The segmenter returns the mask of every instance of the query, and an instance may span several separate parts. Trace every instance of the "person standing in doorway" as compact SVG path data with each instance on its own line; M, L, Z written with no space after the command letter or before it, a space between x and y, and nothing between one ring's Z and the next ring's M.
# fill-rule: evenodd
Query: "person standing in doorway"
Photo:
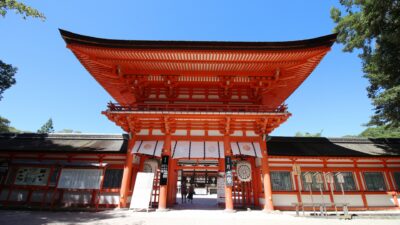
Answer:
M182 181L181 186L181 190L180 188L181 192L181 203L185 203L184 202L186 203L187 189L186 182L184 181Z
M188 197L187 197L189 202L193 203L193 195L195 194L194 189L194 188L193 184L190 184L188 192Z

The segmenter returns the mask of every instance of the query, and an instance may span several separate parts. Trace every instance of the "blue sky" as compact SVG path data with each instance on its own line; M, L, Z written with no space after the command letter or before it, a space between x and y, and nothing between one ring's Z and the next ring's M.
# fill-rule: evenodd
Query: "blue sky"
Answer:
M4 18L0 18L0 59L18 67L17 84L5 92L4 97L0 104L0 115L9 119L12 126L22 130L35 131L51 117L57 131L65 128L92 133L118 133L123 132L100 113L112 99L81 65L69 50L65 48L65 44L58 32L59 28L86 35L112 39L238 41L285 41L311 38L332 33L334 24L328 15L332 6L338 6L338 1L309 0L305 1L228 1L205 0L199 1L118 1L38 0L24 2L36 8L45 14L47 18L45 22L35 19L24 20L18 15L11 12ZM314 133L323 130L323 136L334 137L360 133L373 111L365 89L369 83L362 77L361 62L356 53L343 53L341 45L335 44L332 49L310 76L286 101L293 116L271 135L293 136L297 131Z

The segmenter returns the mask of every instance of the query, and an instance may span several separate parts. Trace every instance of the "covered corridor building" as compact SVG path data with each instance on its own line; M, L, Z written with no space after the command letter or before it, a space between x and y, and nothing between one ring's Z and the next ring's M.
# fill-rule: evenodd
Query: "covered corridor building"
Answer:
M207 42L185 41L136 41L104 39L85 36L61 30L61 35L67 46L91 75L117 102L108 104L108 108L102 113L128 134L121 136L97 135L6 135L2 137L0 202L4 205L21 204L35 204L45 207L84 205L98 207L128 207L138 172L146 171L155 173L151 204L160 211L174 206L180 180L205 186L206 191L217 191L221 205L228 211L240 208L261 208L267 211L278 209L293 209L293 203L320 202L344 203L358 209L387 207L398 208L399 166L399 139L379 140L269 137L271 132L290 117L285 101L311 73L327 53L336 39L336 34L306 40L283 42ZM311 199L308 194L311 190L322 194Z

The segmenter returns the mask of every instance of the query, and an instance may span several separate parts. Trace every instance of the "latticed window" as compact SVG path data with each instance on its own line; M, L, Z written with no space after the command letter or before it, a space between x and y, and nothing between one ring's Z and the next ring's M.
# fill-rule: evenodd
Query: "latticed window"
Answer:
M121 186L122 178L123 174L123 170L121 169L107 169L105 173L105 175L103 183L103 189L120 188Z
M394 172L393 175L396 186L396 189L399 190L400 190L400 172Z
M365 172L364 175L364 177L366 185L368 191L384 191L386 190L386 186L384 178L383 173L379 172Z
M352 172L340 172L340 173L343 177L343 179L344 183L342 184L344 192L345 191L356 191L357 189L356 184L354 178L354 176ZM335 186L335 190L338 191L342 191L341 186L339 182L338 177L336 174L334 177Z
M290 172L282 171L274 171L270 173L271 177L272 189L274 191L291 191L292 189L292 185L291 176Z

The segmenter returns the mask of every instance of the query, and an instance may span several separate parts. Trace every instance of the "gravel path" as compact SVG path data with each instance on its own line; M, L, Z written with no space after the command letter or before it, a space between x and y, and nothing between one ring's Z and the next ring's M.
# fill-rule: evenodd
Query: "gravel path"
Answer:
M293 212L286 212L273 214L269 214L258 211L241 211L234 213L227 213L222 210L175 210L167 212L135 212L127 210L113 210L98 212L60 212L38 211L28 211L0 210L0 225L11 225L27 224L31 225L44 224L110 224L115 225L119 224L140 225L162 224L193 225L226 225L249 224L253 225L262 224L285 225L292 224L301 225L299 224L312 225L326 225L333 224L338 225L342 224L361 225L400 225L400 220L396 219L366 219L344 220L334 219L314 218L294 217ZM393 211L387 213L394 213Z

